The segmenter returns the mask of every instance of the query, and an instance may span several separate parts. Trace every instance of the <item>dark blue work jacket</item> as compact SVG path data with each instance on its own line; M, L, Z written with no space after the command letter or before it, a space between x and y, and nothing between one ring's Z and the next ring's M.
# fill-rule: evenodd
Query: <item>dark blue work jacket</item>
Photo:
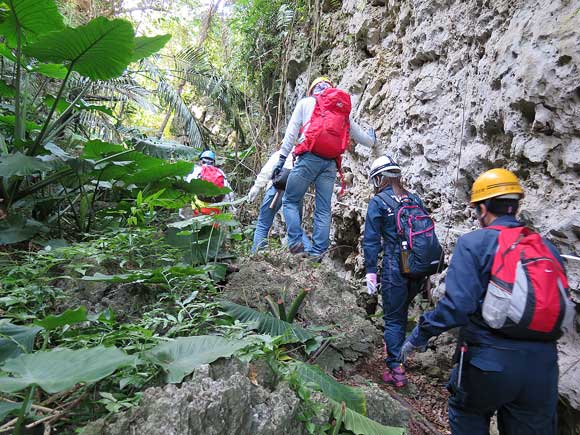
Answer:
M499 231L488 229L480 229L469 233L459 238L448 270L445 282L446 290L445 296L441 299L435 309L422 315L418 325L414 330L410 338L412 344L419 346L425 345L430 337L435 336L455 327L462 327L460 337L469 344L476 344L500 348L534 350L555 350L555 342L528 341L510 339L500 335L495 331L486 325L481 316L481 310L491 272L492 265L497 248ZM500 216L492 224L509 227L516 227L524 225L511 216ZM543 240L559 262L563 265L563 261L555 247L548 240Z
M376 195L370 200L367 211L364 234L363 245L366 273L377 273L377 261L379 253L384 249L384 258L390 256L397 255L400 251L400 243L397 236L396 217L393 209L389 206L390 202L385 202L380 196L386 196L391 197L394 193L392 187L387 186L380 194ZM412 198L422 207L424 207L419 197L409 192L408 196ZM396 201L391 198L391 202Z

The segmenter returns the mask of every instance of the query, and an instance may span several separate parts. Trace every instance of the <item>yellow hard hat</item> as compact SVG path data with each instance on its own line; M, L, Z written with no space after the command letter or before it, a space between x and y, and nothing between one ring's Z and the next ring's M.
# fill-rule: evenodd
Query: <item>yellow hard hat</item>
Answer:
M320 76L313 80L308 90L307 95L310 96L314 88L318 83L325 82L329 83L332 86L334 86L332 82L329 78L324 76Z
M476 203L490 198L507 195L519 195L519 199L524 197L524 192L516 175L508 170L500 168L495 168L485 172L478 177L473 184L471 195L471 204Z

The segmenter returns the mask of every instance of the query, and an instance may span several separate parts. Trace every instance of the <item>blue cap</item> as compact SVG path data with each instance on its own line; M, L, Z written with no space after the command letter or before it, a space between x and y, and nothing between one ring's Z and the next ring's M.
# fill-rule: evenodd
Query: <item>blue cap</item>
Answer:
M209 159L214 161L214 163L216 159L215 157L215 153L211 150L204 150L200 155L200 160L203 159Z

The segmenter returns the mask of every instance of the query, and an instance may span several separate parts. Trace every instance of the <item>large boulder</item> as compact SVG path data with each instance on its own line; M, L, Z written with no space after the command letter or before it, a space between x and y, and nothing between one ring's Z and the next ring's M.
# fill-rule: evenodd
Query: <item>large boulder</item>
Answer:
M376 325L368 319L365 310L357 305L357 295L360 290L338 275L330 263L321 265L313 264L309 260L296 258L284 253L269 253L263 256L257 256L240 265L239 272L232 274L223 294L227 299L268 313L268 306L265 297L270 294L274 300L285 299L287 308L301 290L306 289L308 293L299 312L298 321L305 326L324 326L327 332L335 337L328 348L317 359L318 364L330 371L342 369L358 362L360 358L368 356L380 345L381 337Z
M301 435L309 433L300 415L310 415L314 424L323 425L331 421L331 402L319 392L313 392L309 403L302 402L286 381L280 379L263 359L248 363L243 363L235 359L220 360L196 370L190 379L180 385L171 385L146 389L139 407L92 423L83 429L82 435L123 435L131 433L157 435ZM369 384L362 387L366 397L368 417L386 426L407 427L412 424L421 425L425 420L414 411L406 407L374 384Z
M300 400L285 382L278 382L273 374L265 364L251 365L242 363L236 360L224 360L195 371L190 380L180 385L168 385L164 387L152 388L145 391L139 407L133 410L116 415L111 420L101 419L85 428L83 435L123 435L133 433L156 435L237 435L241 434L264 435L276 435L282 433L290 435L302 435L306 433L304 424L297 418L302 409Z

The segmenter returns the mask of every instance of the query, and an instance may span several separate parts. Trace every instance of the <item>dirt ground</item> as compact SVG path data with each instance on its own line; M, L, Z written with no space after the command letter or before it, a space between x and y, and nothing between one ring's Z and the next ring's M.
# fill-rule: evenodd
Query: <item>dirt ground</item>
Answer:
M401 402L404 406L412 409L423 415L430 425L426 425L420 422L411 422L409 429L411 435L447 435L451 434L447 418L447 401L449 394L445 387L446 382L442 375L437 378L424 372L422 362L410 361L408 366L407 373L409 384L403 388L397 388L384 383L381 377L385 368L383 347L379 347L370 358L362 362L355 368L349 371L337 373L337 379L345 383L353 385L359 384L364 380L374 382L382 389L388 392L392 397Z

